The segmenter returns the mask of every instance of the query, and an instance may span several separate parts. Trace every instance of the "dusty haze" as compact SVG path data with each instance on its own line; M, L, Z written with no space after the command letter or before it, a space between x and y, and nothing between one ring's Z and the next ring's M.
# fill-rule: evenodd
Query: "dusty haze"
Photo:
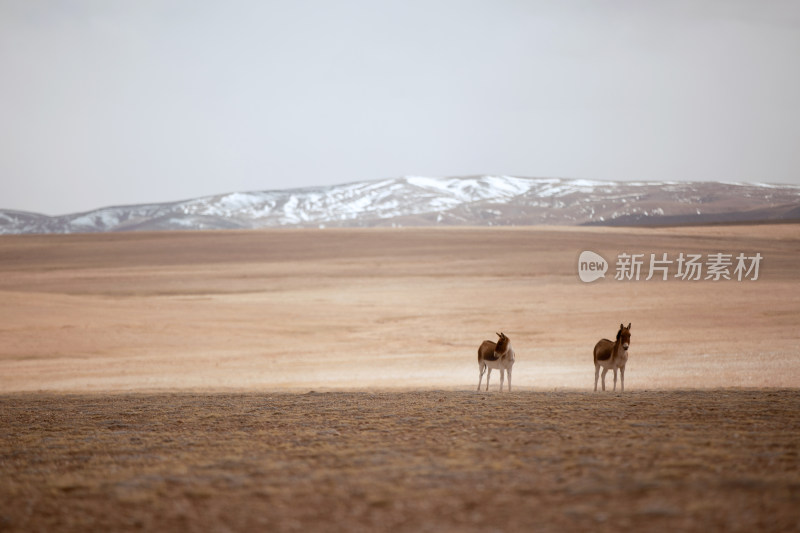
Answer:
M0 294L0 392L45 391L261 390L282 391L435 388L467 390L477 385L476 347L502 329L518 354L512 385L533 390L587 389L593 385L592 347L602 337L613 337L620 322L632 322L632 341L625 389L800 386L797 345L800 316L798 253L800 238L796 225L652 229L516 228L494 229L313 230L0 237ZM619 253L761 253L763 257L758 281L613 281L613 259ZM612 264L606 280L584 285L577 277L577 255L584 249L602 253Z

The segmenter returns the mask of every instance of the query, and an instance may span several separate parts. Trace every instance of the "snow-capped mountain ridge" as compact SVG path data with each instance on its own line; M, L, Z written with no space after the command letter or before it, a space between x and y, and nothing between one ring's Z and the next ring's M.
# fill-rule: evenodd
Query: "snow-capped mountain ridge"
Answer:
M236 192L176 202L107 207L87 212L53 217L0 209L0 233L62 233L146 230L407 225L612 224L675 223L774 219L800 218L800 187L762 184L687 182L622 182L553 178L527 178L488 176L437 178L417 176L287 190Z

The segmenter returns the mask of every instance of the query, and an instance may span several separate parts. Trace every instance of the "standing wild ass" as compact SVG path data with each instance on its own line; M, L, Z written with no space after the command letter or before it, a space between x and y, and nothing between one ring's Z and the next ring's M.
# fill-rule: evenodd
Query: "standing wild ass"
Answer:
M621 382L621 392L624 392L624 376L625 368L628 358L628 349L630 345L630 335L631 323L626 327L621 323L615 342L605 339L598 341L594 349L595 380L594 387L594 391L597 391L597 384L600 367L603 367L602 378L602 390L605 391L605 375L609 369L613 369L614 375L614 391L616 390L617 374L617 368L620 372Z
M483 341L478 350L479 382L477 390L480 391L481 383L484 372L486 372L486 391L488 391L490 374L492 369L500 369L500 393L503 389L504 375L505 370L508 375L508 391L511 392L511 386L512 368L515 361L515 354L510 344L510 339L503 333L497 333L499 339L497 343L487 340Z

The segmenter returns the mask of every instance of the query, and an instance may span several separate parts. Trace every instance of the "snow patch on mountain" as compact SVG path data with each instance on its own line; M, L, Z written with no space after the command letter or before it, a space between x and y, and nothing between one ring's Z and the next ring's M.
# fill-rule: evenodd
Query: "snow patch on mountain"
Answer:
M0 209L0 234L27 233L61 233L150 230L303 227L430 225L631 224L673 223L800 218L800 187L764 184L685 182L620 182L580 179L484 176L438 178L417 176L342 184L333 186L271 191L236 192L170 203L107 207L88 212L54 217Z

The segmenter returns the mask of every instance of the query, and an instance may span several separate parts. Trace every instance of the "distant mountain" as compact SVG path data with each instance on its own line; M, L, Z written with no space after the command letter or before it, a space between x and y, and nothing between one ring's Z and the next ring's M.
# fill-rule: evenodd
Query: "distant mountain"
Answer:
M504 176L479 176L446 178L407 177L320 187L258 192L240 192L169 203L108 207L82 213L50 217L38 214L0 209L0 234L104 232L118 231L237 229L280 227L345 227L469 225L644 225L800 220L800 187L783 185L701 182L623 182L546 178L524 178Z

